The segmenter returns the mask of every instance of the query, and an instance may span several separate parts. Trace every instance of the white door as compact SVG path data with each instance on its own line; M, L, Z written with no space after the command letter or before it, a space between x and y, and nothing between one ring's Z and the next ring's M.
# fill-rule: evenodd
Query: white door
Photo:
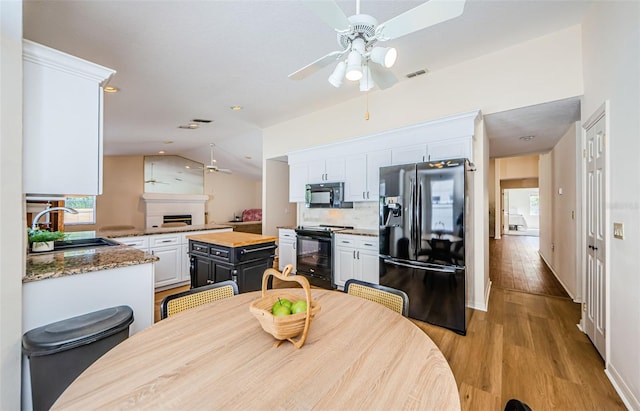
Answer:
M503 196L502 207L503 221L502 219L503 230L503 234L504 234L508 233L509 229L509 212L508 214L509 206L509 194L507 189L503 189L505 190L502 190Z
M605 129L606 116L602 116L599 120L587 127L586 134L586 244L586 300L585 331L603 358L605 358L606 302L606 286L605 253L606 249L605 232Z

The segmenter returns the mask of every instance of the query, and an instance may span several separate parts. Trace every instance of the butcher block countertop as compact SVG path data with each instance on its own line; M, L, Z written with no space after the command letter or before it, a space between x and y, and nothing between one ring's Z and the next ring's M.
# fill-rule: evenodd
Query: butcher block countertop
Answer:
M239 247L259 244L273 242L277 241L277 237L260 235L256 234L241 232L224 232L220 233L216 233L193 235L186 235L187 239L211 244L235 248L235 247Z

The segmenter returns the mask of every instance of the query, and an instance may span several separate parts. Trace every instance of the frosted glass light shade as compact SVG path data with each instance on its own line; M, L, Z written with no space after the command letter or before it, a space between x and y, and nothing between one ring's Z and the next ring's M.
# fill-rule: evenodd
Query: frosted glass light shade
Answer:
M360 91L367 91L371 89L375 86L375 84L371 75L370 67L367 64L364 68L364 71L361 79L360 80Z
M329 83L335 87L338 88L342 85L342 81L345 75L346 69L346 64L344 61L340 61L336 66L334 70L328 79Z
M392 67L395 63L397 59L397 51L395 48L379 47L375 47L371 52L370 58L374 62L386 68Z
M356 81L361 79L363 74L362 71L361 55L355 50L349 53L347 61L346 76L347 80Z

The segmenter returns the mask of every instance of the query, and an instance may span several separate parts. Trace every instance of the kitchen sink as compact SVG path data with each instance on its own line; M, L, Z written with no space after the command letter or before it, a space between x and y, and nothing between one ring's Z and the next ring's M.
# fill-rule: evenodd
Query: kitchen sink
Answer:
M81 248L93 248L107 246L117 246L122 244L105 238L86 238L84 239L77 239L62 241L54 241L54 251L63 250L73 250Z

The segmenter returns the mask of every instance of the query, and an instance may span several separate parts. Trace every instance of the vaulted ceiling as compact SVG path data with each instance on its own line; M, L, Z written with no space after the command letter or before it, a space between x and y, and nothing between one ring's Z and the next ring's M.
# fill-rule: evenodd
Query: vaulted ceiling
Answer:
M299 1L266 0L262 1L132 1L24 0L24 37L37 42L116 70L110 85L120 88L118 93L105 95L105 154L110 155L132 155L157 154L161 149L170 154L182 154L204 163L209 163L209 143L215 143L218 165L255 179L261 175L261 129L357 97L360 92L357 85L345 84L337 90L326 81L334 66L327 67L302 81L290 80L287 75L329 52L338 49L334 31ZM392 71L402 82L406 74L422 69L433 71L580 23L591 2L583 0L467 0L462 16L386 43L398 49L399 58ZM491 156L514 155L513 139L526 135L536 135L543 148L562 136L579 111L579 100L574 99L487 116L487 128L491 143ZM372 15L381 22L419 5L422 1L361 1L361 12ZM355 14L356 1L337 1L346 15ZM194 119L213 120L194 129L179 129ZM236 105L243 109L235 111L229 107Z

